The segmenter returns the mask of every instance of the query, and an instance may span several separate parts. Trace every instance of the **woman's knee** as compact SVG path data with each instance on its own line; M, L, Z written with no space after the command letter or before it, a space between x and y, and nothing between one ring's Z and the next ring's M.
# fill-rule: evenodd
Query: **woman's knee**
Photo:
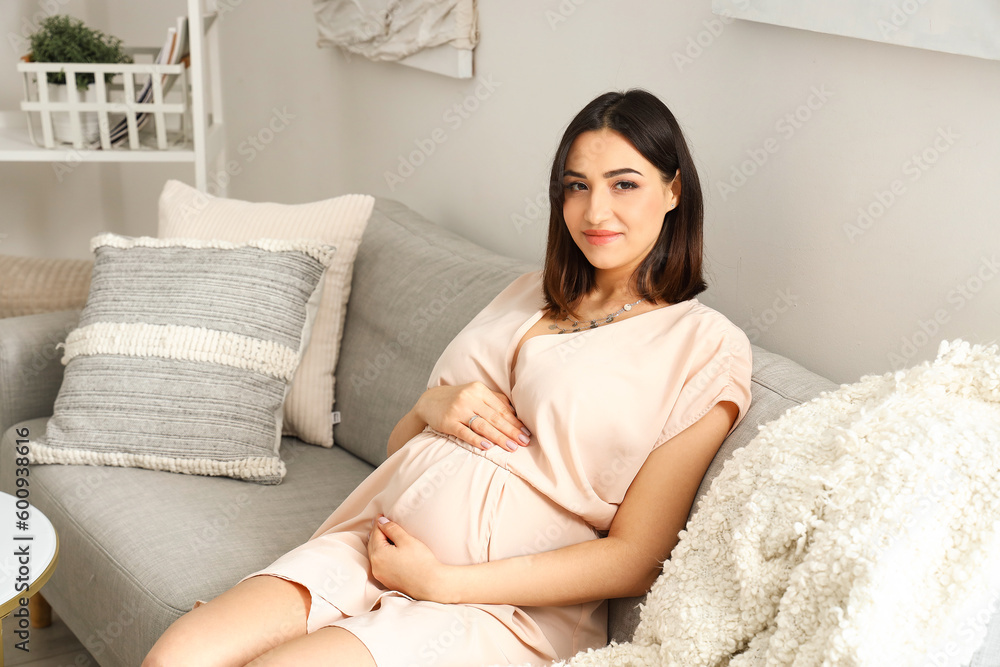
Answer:
M310 597L309 591L299 584L270 576L249 578L213 600L186 613L172 623L154 645L142 663L142 667L159 667L163 665L205 666L243 665L259 655L286 641L306 634L306 622Z
M143 661L141 667L168 667L174 665L188 665L195 666L207 663L199 662L205 660L207 655L200 643L206 639L198 630L198 624L189 623L188 618L192 612L189 612L176 620L156 642Z

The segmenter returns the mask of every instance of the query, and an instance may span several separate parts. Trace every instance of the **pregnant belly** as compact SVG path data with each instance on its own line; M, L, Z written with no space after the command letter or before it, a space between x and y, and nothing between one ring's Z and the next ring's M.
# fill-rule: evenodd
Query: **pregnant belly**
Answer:
M427 545L439 560L447 564L462 565L546 551L597 538L596 532L584 521L538 492L531 485L502 466L502 460L495 461L435 432L425 431L407 444L410 455L401 461L393 481L398 491L385 514Z

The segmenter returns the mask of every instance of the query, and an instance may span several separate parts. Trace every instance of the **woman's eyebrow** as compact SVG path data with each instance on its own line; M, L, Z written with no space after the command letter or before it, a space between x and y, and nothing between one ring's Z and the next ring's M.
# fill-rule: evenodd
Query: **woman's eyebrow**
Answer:
M616 176L628 173L634 173L643 176L640 171L630 168L622 168L610 171L603 174L603 178L612 178ZM564 177L570 176L568 177L586 178L583 174L570 170L565 170L563 173Z

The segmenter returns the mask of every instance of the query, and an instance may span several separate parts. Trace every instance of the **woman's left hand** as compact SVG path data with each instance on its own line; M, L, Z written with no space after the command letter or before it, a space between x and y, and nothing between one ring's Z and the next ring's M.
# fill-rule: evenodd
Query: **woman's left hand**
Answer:
M373 576L387 588L401 592L415 599L445 603L443 587L445 567L424 543L409 534L400 526L390 520L380 524L381 514L374 522L368 543L368 552Z

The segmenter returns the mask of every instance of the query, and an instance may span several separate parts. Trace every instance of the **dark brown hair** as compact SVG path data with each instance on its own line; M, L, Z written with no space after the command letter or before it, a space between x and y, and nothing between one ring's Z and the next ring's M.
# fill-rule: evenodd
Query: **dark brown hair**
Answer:
M697 171L679 126L671 111L654 95L642 89L631 89L625 92L607 92L585 106L569 124L555 154L549 182L550 219L543 275L543 287L547 310L554 314L572 313L570 306L595 286L594 268L576 244L567 228L563 214L564 193L563 180L566 161L572 143L582 133L606 128L621 134L648 161L657 167L666 183L679 173L681 189L678 205L667 213L657 241L632 276L637 294L651 302L675 303L689 299L708 288L702 276L703 230L703 198Z

